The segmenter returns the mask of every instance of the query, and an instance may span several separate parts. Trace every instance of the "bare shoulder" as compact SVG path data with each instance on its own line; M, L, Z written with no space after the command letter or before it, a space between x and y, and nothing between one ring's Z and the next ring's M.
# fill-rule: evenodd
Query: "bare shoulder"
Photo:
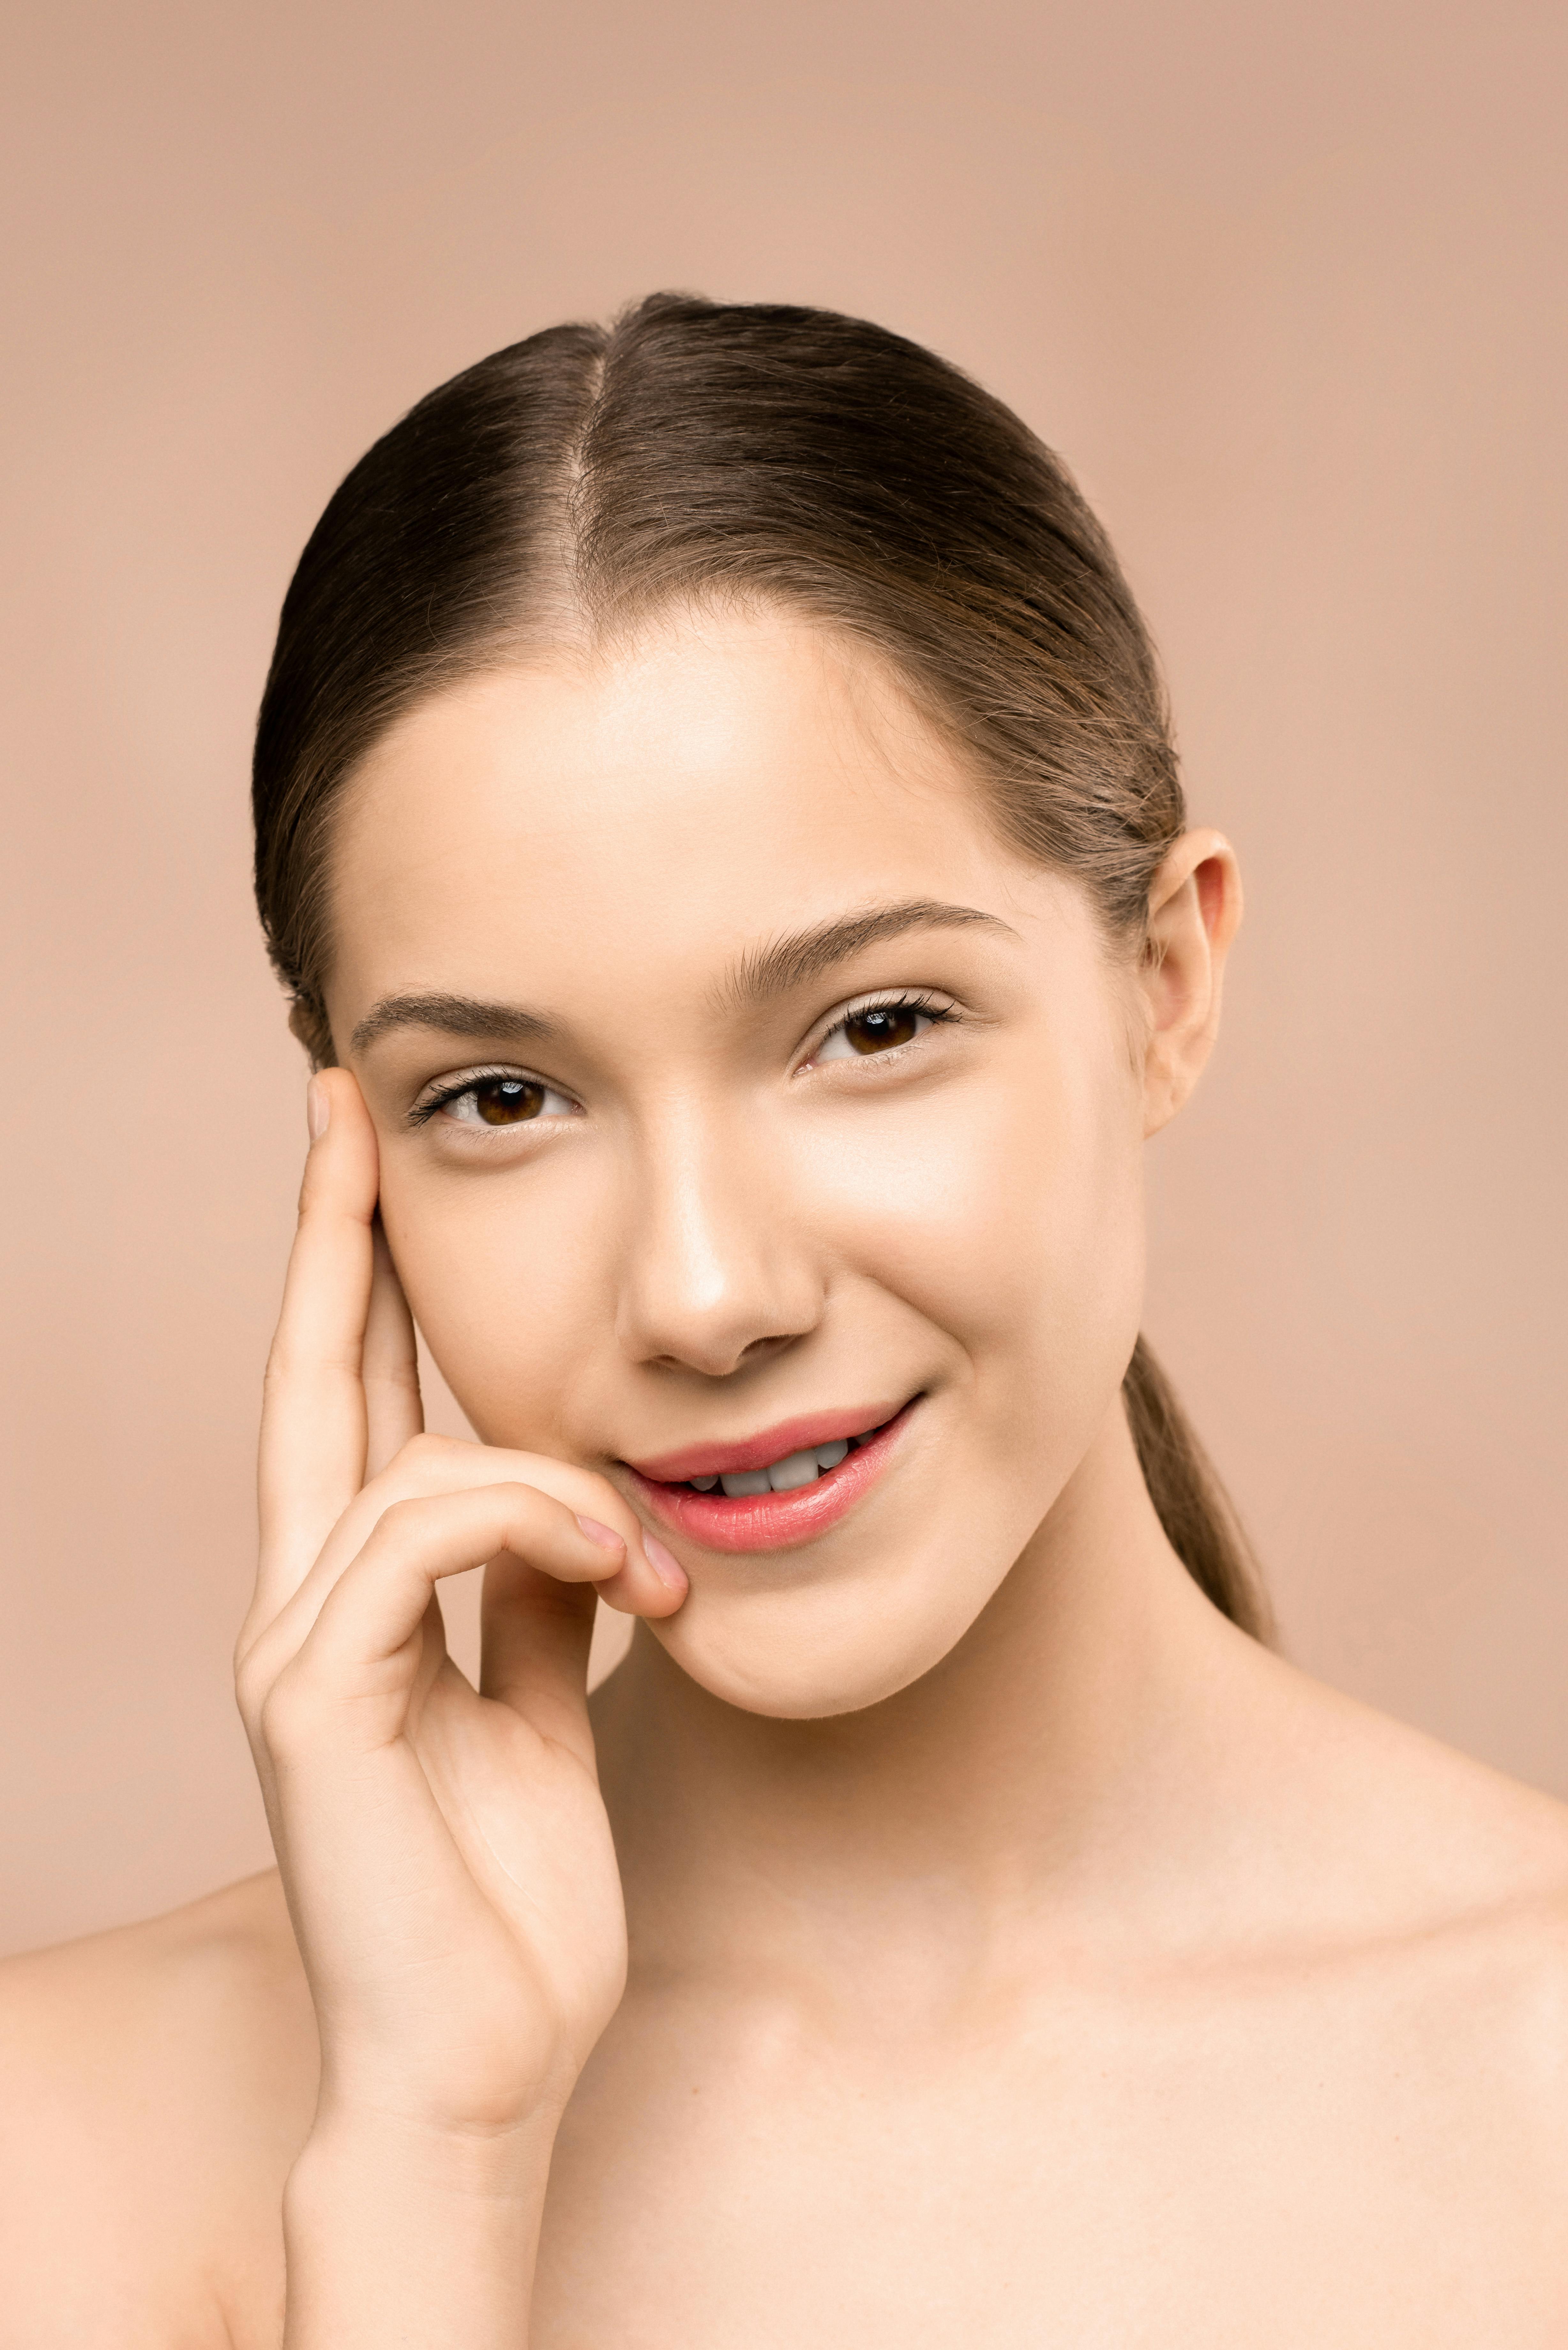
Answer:
M1494 2061L1496 2086L1538 2118L1544 2147L1554 2147L1568 2189L1568 1804L1397 1725L1398 1761L1391 1774L1387 1816L1376 1829L1392 1874L1394 1844L1404 1834L1412 1892L1429 1911L1429 1924L1417 1913L1411 1934L1414 1949L1428 1953L1434 1976L1450 1984L1456 2004ZM1457 2015L1457 2035L1462 2043L1469 2036Z
M1531 1913L1545 1930L1568 1899L1568 1804L1270 1659L1269 1668L1284 1677L1292 1693L1287 1725L1312 1762L1297 1778L1298 1790L1365 1879L1383 1887L1390 1902L1438 1919Z
M1478 2089L1530 2108L1561 2155L1568 2186L1568 1804L1314 1680L1271 1657L1262 1666L1282 1751L1291 1758L1270 1775L1283 1802L1273 1816L1277 1900L1312 1914L1311 1939L1353 1958L1432 2030L1446 2013L1451 2047L1485 2069Z
M316 2041L309 2001L276 1877L269 1872L157 1918L0 1964L0 2350L88 2350L263 2343L277 2336L246 2332L239 2314L282 2309L276 2210L284 2177L308 2126L315 2094Z

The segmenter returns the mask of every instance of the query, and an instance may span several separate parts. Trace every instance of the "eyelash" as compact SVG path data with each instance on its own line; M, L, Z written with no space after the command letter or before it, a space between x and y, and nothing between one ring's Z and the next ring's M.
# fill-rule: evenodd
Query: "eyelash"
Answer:
M872 1012L899 1013L908 1011L930 1021L933 1025L956 1023L961 1016L955 1007L918 991L907 991L885 996L874 995L852 1003L823 1033L813 1048L809 1059L815 1060L828 1042L853 1020ZM893 1047L888 1055L869 1057L892 1057L908 1049L908 1045Z
M406 1123L411 1127L421 1127L444 1107L488 1082L530 1077L533 1074L510 1066L474 1067L443 1087L429 1099L418 1103L407 1113ZM563 1091L560 1087L551 1087L549 1091ZM544 1079L533 1079L543 1085Z
M870 1012L909 1012L930 1021L933 1025L955 1023L961 1016L953 1006L915 991L883 996L873 996L856 1002L822 1033L813 1048L811 1058L815 1059L833 1037L853 1019ZM406 1121L410 1127L422 1127L444 1107L487 1082L532 1075L506 1065L472 1068L409 1111ZM909 1049L903 1046L891 1048L894 1055Z

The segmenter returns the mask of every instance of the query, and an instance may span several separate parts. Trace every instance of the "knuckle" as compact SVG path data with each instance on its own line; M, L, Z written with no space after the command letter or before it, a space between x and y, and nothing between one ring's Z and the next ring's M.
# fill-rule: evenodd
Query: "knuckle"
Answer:
M557 1510L566 1506L556 1497L539 1485L522 1478L513 1477L498 1480L492 1490L504 1496L509 1506L519 1506L535 1512Z
M373 1478L366 1483L353 1506L370 1523L378 1523L384 1512L407 1499L418 1498L430 1491L433 1482L431 1455L422 1449L427 1440L417 1436L404 1442Z
M454 1448L451 1440L427 1431L420 1431L407 1440L395 1457L396 1462L418 1469L432 1467L444 1461Z
M279 1674L260 1701L256 1721L265 1749L275 1759L283 1759L302 1750L310 1742L320 1718L320 1700L296 1661Z
M256 1728L265 1750L275 1758L286 1754L296 1745L298 1732L297 1708L286 1679L280 1679L265 1694L257 1709Z
M389 1502L378 1516L374 1532L383 1544L398 1544L409 1540L417 1540L428 1527L432 1513L431 1498L421 1495L406 1495Z
M451 1440L421 1431L409 1438L399 1449L375 1482L395 1494L421 1494L449 1470L454 1448Z
M241 1715L247 1727L259 1727L268 1685L254 1651L237 1661L234 1679L236 1700Z
M538 1486L520 1480L506 1480L493 1489L505 1520L520 1537L536 1539L568 1523L572 1519L571 1506L559 1497Z

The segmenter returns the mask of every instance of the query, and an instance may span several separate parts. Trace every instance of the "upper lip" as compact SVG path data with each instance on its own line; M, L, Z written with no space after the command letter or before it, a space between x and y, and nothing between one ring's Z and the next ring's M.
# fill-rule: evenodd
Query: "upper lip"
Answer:
M695 1478L758 1470L795 1453L838 1440L868 1433L896 1416L902 1406L895 1403L829 1409L784 1420L751 1437L726 1443L699 1443L626 1464L642 1475L657 1482L674 1483Z

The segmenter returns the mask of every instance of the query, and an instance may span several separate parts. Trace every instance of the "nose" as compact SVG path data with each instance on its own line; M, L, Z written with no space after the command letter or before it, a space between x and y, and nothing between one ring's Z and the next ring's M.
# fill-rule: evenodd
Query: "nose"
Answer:
M690 1104L665 1109L656 1132L645 1131L629 1173L625 1245L617 1310L617 1337L627 1355L646 1366L690 1369L718 1378L779 1351L817 1326L826 1299L821 1267L814 1259L802 1200L767 1162L766 1150L735 1114L722 1120Z

